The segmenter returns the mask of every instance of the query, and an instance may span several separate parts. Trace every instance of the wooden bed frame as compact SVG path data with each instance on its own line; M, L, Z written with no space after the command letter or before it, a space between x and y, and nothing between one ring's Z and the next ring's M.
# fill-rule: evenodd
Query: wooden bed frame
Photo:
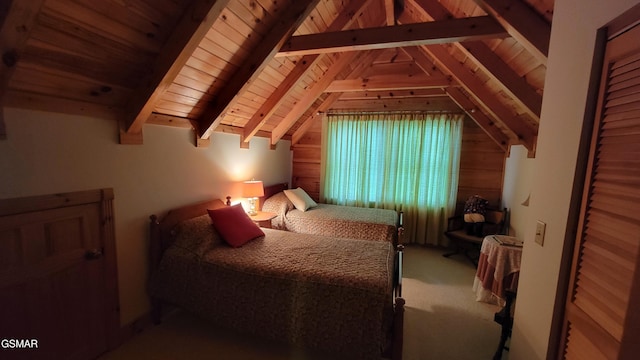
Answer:
M289 189L288 183L277 183L277 184L266 186L264 188L264 196L258 198L258 207L261 211L265 200L274 195L285 190ZM404 231L403 222L403 212L399 210L398 215L398 220L396 225L397 231L397 241L394 245L402 244L403 235Z
M211 200L195 204L181 207L169 211L160 221L157 215L150 215L150 277L154 275L159 265L165 250L173 243L173 230L178 223L196 217L207 214L207 209L215 209L225 205L219 200ZM396 250L396 257L393 296L394 298L394 315L392 329L392 343L390 348L381 356L395 360L402 360L403 329L404 307L405 302L402 297L402 266L404 245L397 245ZM163 303L161 299L151 297L151 316L155 325L160 324L162 317L162 311ZM268 194L265 188L265 196Z

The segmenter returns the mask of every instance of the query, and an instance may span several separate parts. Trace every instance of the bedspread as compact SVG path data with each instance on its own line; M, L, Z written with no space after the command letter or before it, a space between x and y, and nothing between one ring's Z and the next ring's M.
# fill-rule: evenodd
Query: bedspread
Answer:
M262 210L276 213L277 217L271 222L274 228L300 233L321 235L335 237L393 242L397 234L397 213L393 210L324 204L320 204L304 212L286 205L287 199L277 194L266 200Z
M379 358L381 352L388 344L393 312L392 285L394 251L390 243L347 239L337 239L268 229L264 229L266 236L252 241L239 248L231 248L219 242L214 231L205 219L201 217L198 230L180 231L173 246L167 250L151 283L150 291L153 295L206 317L218 324L243 332L344 355L350 358L370 359Z

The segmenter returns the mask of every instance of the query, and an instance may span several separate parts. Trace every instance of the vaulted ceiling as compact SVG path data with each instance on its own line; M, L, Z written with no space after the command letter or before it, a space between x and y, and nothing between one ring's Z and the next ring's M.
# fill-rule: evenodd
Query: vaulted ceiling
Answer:
M239 133L243 147L255 136L269 137L273 145L285 138L295 144L322 113L333 111L394 111L417 110L466 112L503 150L512 144L522 144L534 154L542 100L554 0L192 0L8 0L0 5L0 50L3 58L0 73L0 101L5 106L105 117L118 124L121 144L142 144L144 123L193 128L196 146L206 146L213 131ZM11 136L0 116L0 136Z

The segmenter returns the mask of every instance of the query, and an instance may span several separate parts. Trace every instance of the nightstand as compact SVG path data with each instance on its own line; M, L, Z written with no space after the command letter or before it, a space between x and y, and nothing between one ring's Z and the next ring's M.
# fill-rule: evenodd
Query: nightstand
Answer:
M276 213L268 212L258 211L256 215L250 216L251 220L255 222L258 226L266 228L271 228L271 220L277 216L277 214Z

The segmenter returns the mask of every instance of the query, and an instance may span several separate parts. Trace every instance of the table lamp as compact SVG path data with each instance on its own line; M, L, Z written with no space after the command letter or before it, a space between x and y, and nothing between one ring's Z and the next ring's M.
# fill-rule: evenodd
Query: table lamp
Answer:
M256 201L259 197L264 196L264 190L262 181L253 180L249 181L246 181L243 183L242 196L248 198L250 207L248 213L250 216L254 216L257 214L256 207Z

